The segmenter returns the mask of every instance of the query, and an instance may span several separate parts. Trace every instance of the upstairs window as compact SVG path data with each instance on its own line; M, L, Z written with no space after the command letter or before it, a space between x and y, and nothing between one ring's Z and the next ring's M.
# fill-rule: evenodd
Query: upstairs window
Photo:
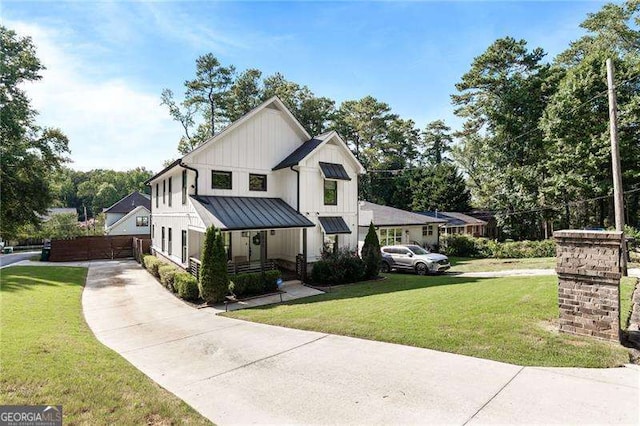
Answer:
M187 194L187 170L183 170L182 173L182 205L186 204Z
M267 191L267 176L259 174L249 174L249 190L254 191Z
M172 205L172 177L169 177L168 180L168 204L170 208Z
M166 180L163 180L163 195L162 199L163 201L163 205L166 204Z
M226 171L217 171L213 170L211 176L211 181L212 189L232 189L232 172Z
M160 207L159 206L159 185L157 182L155 188L156 204L156 208Z
M324 205L337 205L337 182L333 180L324 180Z
M147 216L136 216L136 226L139 227L145 227L149 226L149 217Z

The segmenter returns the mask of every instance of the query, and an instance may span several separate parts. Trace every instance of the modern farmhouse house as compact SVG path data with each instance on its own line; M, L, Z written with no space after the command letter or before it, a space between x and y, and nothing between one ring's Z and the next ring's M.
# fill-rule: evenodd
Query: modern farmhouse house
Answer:
M152 249L154 253L186 268L199 264L206 229L212 225L223 231L230 266L275 261L281 267L294 269L297 260L317 261L325 245L356 249L358 233L358 176L365 170L334 130L312 138L280 100L275 96L254 109L210 139L148 180L152 193Z

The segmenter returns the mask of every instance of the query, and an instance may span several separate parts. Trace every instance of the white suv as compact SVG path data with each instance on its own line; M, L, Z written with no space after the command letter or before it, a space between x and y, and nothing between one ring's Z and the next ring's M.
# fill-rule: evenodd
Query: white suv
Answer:
M431 253L417 245L394 245L381 247L382 257L381 272L388 272L392 269L401 270L413 270L419 275L425 275L428 273L442 273L450 268L450 263L446 255L435 253Z

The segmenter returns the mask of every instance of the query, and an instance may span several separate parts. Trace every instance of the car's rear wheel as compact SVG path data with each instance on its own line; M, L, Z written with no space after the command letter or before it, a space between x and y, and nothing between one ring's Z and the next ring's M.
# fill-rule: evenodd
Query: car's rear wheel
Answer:
M389 264L387 262L383 261L381 264L381 268L380 269L381 273L386 273L390 272L391 269Z
M418 263L415 267L415 270L418 275L426 275L428 272L428 268L426 264L422 263Z

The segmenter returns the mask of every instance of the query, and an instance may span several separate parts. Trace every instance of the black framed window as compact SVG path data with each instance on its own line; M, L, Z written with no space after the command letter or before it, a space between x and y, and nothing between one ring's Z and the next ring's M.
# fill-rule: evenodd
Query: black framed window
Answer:
M163 205L166 204L166 180L163 180L163 198L162 196Z
M161 251L164 252L165 250L165 227L162 227L161 230Z
M168 230L168 243L167 252L170 256L172 253L172 228L169 227Z
M172 177L169 177L168 180L168 204L170 208L172 205Z
M145 227L149 226L149 217L147 216L136 216L136 226L139 227Z
M226 171L218 171L212 170L211 177L211 183L212 189L232 189L232 172Z
M181 263L185 263L187 259L187 231L182 229L181 234L181 248L182 246L181 255Z
M182 173L182 205L186 204L187 192L187 170L183 170Z
M249 190L254 191L267 191L267 175L257 174L249 174Z
M152 225L152 238L155 239L155 225Z
M324 180L324 205L337 205L337 181L331 180Z
M156 208L160 207L159 206L159 185L157 182L155 188Z

